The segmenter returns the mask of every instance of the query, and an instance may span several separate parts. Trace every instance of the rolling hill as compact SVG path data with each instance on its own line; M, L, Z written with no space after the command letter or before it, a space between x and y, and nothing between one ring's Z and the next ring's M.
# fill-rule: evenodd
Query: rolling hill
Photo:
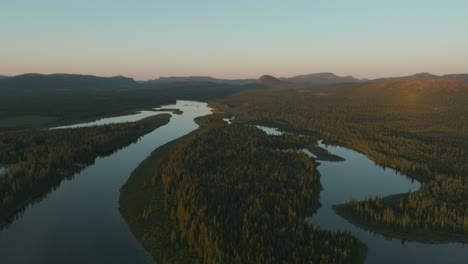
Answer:
M30 92L39 91L37 92L60 90L60 91L73 90L113 90L122 89L131 87L137 84L133 79L121 76L109 77L100 77L88 75L64 74L55 74L47 75L31 73L32 74L24 74L0 80L0 91L32 91Z
M283 82L277 78L270 75L263 75L255 81L255 84L266 86L273 86L282 84Z
M224 84L236 84L240 85L245 84L252 83L256 80L254 79L220 79L207 76L189 76L185 77L161 77L157 79L147 81L143 81L140 83L151 84L155 84L174 83L197 82L213 83Z
M464 82L468 82L468 74L456 74L436 75L425 72L423 73L418 73L413 75L398 77L389 77L374 79L370 81L373 82L394 81L403 81L410 80L414 81L421 80L427 80L446 79L460 81Z
M442 78L455 80L464 82L468 82L468 74L446 74L448 75L443 75Z
M351 83L360 82L362 81L351 76L346 76L344 77L338 76L333 73L313 73L315 74L300 75L292 77L286 77L278 78L282 81L290 83L301 84L323 84L344 83Z

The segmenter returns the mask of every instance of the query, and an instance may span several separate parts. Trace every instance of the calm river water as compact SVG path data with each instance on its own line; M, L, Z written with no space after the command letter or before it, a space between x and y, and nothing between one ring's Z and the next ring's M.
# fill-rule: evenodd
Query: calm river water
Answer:
M134 169L157 147L199 128L192 119L212 113L205 103L185 101L178 101L175 105L164 106L168 109L176 108L183 111L183 115L172 115L170 123L148 134L135 143L107 157L97 159L94 164L75 176L72 180L66 180L54 191L38 202L28 207L18 219L0 232L0 264L43 263L154 263L153 259L132 235L118 210L119 190ZM321 182L324 189L320 195L322 206L309 220L327 229L348 231L360 238L369 248L366 263L468 263L468 248L457 243L434 245L411 242L403 243L398 239L388 240L380 235L376 235L356 227L335 214L332 209L332 205L346 202L352 197L361 198L375 194L383 196L419 189L419 184L408 180L405 176L379 166L361 154L349 149L319 144L330 152L346 159L342 162L330 162L322 161L318 169L321 174ZM70 127L86 126L116 122L135 121L161 112L143 111L138 114L104 119L93 122L74 125ZM261 127L269 134L282 134L273 128Z
M368 247L366 262L370 264L379 263L383 264L404 263L412 264L421 263L464 264L468 263L468 247L460 243L434 244L426 244L406 241L404 245L400 239L387 239L383 236L366 231L351 224L334 213L332 205L348 202L352 196L360 200L376 194L382 197L393 194L404 193L410 190L415 191L420 187L419 183L410 181L406 176L396 172L392 169L379 166L362 154L347 148L326 145L319 143L320 147L327 149L330 153L343 157L346 161L336 162L320 161L321 165L317 168L321 175L321 183L324 189L320 194L320 199L322 206L308 221L315 224L319 223L321 227L331 230L349 231L363 241ZM280 135L284 133L274 128L256 126L271 135Z
M153 259L134 237L121 216L118 208L119 190L134 169L157 147L184 135L199 127L192 119L201 116L212 114L206 103L183 101L177 101L176 105L169 105L164 107L183 110L183 115L172 115L170 123L144 136L137 142L107 157L97 159L95 164L82 171L69 181L63 181L58 189L50 193L47 197L31 206L15 221L0 232L0 263L5 264L38 263L154 263ZM100 120L98 124L116 122L135 121L150 115L160 114L161 112L145 111L138 114ZM90 122L79 126L87 126L97 124L96 122Z

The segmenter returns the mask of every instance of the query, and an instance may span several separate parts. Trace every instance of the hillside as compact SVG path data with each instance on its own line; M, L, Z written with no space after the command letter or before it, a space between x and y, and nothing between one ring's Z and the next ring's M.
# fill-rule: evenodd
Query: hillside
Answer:
M322 97L323 99L328 98L340 98L353 101L360 100L366 100L374 102L412 103L423 102L428 103L433 102L438 104L453 102L461 103L468 98L468 84L453 80L439 79L433 80L405 81L390 81L362 83L351 83L324 85L306 86L289 85L289 88L293 87L296 91Z
M236 84L240 85L245 84L252 83L256 80L252 79L221 79L215 78L208 76L188 76L186 77L161 77L157 79L145 81L144 81L140 83L149 84L157 84L172 83L195 82L206 82L222 84Z
M301 84L324 84L345 83L349 83L360 82L362 81L351 76L346 76L344 77L338 76L332 73L316 73L314 74L300 75L292 77L286 77L278 78L282 81L290 83Z
M456 80L464 82L468 82L468 74L446 74L448 75L443 75L442 78Z
M434 75L429 73L423 72L425 73L418 73L413 75L396 77L387 77L370 80L373 82L392 81L396 81L415 80L425 80L440 79L441 77L442 76Z
M139 110L173 103L177 100L183 100L206 101L230 95L238 91L255 88L251 85L233 85L202 82L191 82L160 84L137 84L131 79L123 77L104 78L98 77L66 75L58 76L28 75L0 80L0 130L4 129L57 126L79 121L93 120L103 117L130 113ZM76 79L81 80L74 83Z
M137 84L133 79L121 76L109 77L100 77L88 75L64 74L55 74L47 75L31 73L32 74L24 74L0 80L0 91L38 91L69 90L112 90L128 88Z
M275 77L274 77L270 75L263 75L255 81L255 84L270 86L273 85L278 85L283 83L283 82Z
M188 87L194 88L199 87L218 86L224 86L222 85L205 81L179 81L179 82L157 83L141 83L135 86L125 89L124 91L150 90L170 89L177 88L190 88Z
M440 76L428 73L419 73L407 76L385 77L371 80L367 79L358 79L352 76L339 76L330 72L323 72L321 73L316 73L293 76L294 77L282 77L278 78L280 81L295 84L325 85L329 84L348 83L378 82L389 81L421 80L448 79L460 81L464 82L468 82L468 74L449 74ZM197 82L238 85L242 85L254 83L257 80L248 78L240 79L221 79L208 76L188 76L184 77L162 77L152 80L138 82L141 84L159 84Z
M0 75L0 80L4 79L9 78L9 76Z
M441 76L428 73L424 72L426 73L418 73L413 75L398 77L388 77L371 80L371 82L395 81L401 81L410 80L414 81L421 80L430 80L443 79L447 79L465 82L468 82L468 74L451 74L441 75Z

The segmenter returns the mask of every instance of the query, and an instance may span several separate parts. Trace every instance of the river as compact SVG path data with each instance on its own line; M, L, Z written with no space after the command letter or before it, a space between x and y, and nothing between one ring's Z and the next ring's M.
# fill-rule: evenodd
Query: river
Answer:
M173 114L169 123L144 136L137 142L109 156L97 159L95 164L76 174L72 180L64 180L56 190L50 193L43 199L31 205L15 221L0 232L0 264L45 263L154 263L153 258L134 237L119 212L118 204L121 186L126 182L130 174L155 148L184 135L199 127L192 119L201 116L212 114L206 103L183 101L178 101L175 105L164 106L168 109L176 108L183 111L182 115ZM150 115L160 114L162 112L144 111L138 114L104 119L96 122L105 123L112 123L138 120ZM72 126L73 127L95 125L96 121Z
M31 205L15 221L0 232L0 256L2 264L47 263L154 263L153 259L134 237L120 214L118 207L119 190L131 173L155 148L199 128L192 119L212 113L205 103L185 101L178 101L175 105L164 106L168 109L179 109L183 111L183 115L172 115L169 123L144 136L137 142L107 157L98 158L94 165L87 168L70 180L64 180L58 188L43 199ZM360 199L375 194L382 196L419 189L419 184L390 169L379 166L360 153L342 147L319 145L333 154L343 157L346 161L338 162L320 161L321 182L324 189L320 194L322 206L309 220L326 229L348 231L360 238L369 247L366 263L468 263L468 249L459 243L437 244L425 244L414 242L402 242L396 238L391 240L356 227L334 213L332 205L347 202L352 196ZM153 111L143 111L133 115L102 119L97 121L69 126L76 127L138 120L148 116L162 113ZM259 127L268 133L278 135L282 132L266 127Z
M418 182L413 182L403 175L390 168L379 166L362 154L347 148L335 146L328 146L319 142L319 146L326 149L332 154L342 157L345 161L337 162L321 161L318 170L321 175L320 181L324 189L320 194L320 200L322 207L312 216L308 219L309 223L319 224L323 229L348 231L363 241L368 248L366 263L372 264L376 263L383 264L406 263L410 264L419 263L430 263L461 264L468 263L468 247L460 243L432 244L426 244L415 242L403 242L398 239L388 239L383 236L364 230L351 224L336 214L332 209L333 205L348 202L352 196L359 200L378 194L380 197L417 190L420 186ZM284 133L277 129L268 127L256 126L270 135L280 135ZM310 152L305 151L310 156Z

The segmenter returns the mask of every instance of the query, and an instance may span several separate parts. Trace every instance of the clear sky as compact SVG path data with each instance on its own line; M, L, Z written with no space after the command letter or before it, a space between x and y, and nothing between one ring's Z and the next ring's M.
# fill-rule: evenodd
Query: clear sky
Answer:
M407 75L419 72L430 72L436 74L468 72L468 0L289 0L169 0L165 1L151 0L0 0L0 74L13 75L30 72L47 73L78 73L104 76L123 75L142 80L165 76L208 75L225 78L257 77L263 74L270 74L280 77L319 72L333 72L337 74L371 78L383 76Z

